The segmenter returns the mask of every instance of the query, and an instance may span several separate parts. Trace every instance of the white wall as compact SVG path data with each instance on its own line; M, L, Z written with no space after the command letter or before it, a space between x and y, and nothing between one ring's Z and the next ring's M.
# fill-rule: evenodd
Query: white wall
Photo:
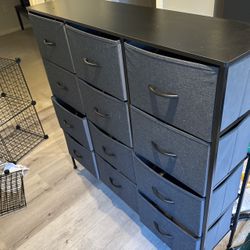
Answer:
M162 8L172 10L183 12L191 13L209 16L213 16L215 0L157 0L157 6L158 8Z
M16 5L20 3L20 1L18 0L0 0L0 36L9 33L19 30L20 30L20 26L18 20L14 7ZM26 21L24 16L23 21L24 19L24 24L27 24L27 19Z

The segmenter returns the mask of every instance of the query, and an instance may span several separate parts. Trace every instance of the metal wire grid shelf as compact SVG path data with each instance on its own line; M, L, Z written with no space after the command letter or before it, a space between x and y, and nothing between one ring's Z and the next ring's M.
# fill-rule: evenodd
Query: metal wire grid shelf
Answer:
M10 59L0 58L0 159L7 161L16 163L19 160L44 139L49 138L45 134L35 108L36 103L32 98L20 66L20 59L12 60Z
M20 209L26 206L25 191L24 192L23 176L22 171L18 171L8 174L9 175L4 174L0 175L0 216L2 216L12 212Z

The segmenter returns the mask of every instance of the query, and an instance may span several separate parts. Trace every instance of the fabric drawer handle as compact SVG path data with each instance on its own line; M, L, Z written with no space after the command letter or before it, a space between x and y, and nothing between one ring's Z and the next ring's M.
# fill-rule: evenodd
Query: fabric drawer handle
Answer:
M165 196L159 192L157 188L153 186L152 189L153 192L156 197L158 198L162 201L169 204L174 204L174 201L171 200L166 198L167 197L163 197Z
M73 150L73 152L76 157L81 159L83 157L75 150Z
M123 187L119 184L115 184L113 178L109 177L109 180L112 185L117 188L121 188Z
M46 39L43 40L44 45L49 46L56 46L56 43L52 42L53 41L49 41Z
M64 123L66 127L72 129L73 127L74 126L67 121L68 120L63 120Z
M62 83L58 81L57 83L56 81L56 84L60 89L67 90L67 89Z
M88 58L83 58L83 61L86 65L94 67L98 67L98 64L94 63L95 62L90 62Z
M163 232L160 228L158 223L154 221L153 224L154 222L154 226L157 231L162 235L168 238L172 239L173 237L173 236L167 233Z
M161 148L153 141L151 141L152 145L155 149L156 150L160 153L164 155L169 157L176 158L177 156L175 154L168 152Z
M97 107L94 107L94 112L99 116L103 118L108 118L111 116L108 114L101 113Z
M153 93L158 96L162 97L171 98L178 98L178 95L173 93L169 93L163 92L159 90L154 86L152 85L148 85L148 89Z
M113 153L110 153L108 152L106 147L104 146L102 146L102 148L103 152L108 156L113 157L117 156Z

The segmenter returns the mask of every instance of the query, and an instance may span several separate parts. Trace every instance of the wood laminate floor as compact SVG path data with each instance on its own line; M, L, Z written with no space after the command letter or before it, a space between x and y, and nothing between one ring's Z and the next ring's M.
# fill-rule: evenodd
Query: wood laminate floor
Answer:
M0 57L7 57L12 58L21 57L23 70L33 96L38 103L37 108L45 130L50 138L42 143L20 162L30 168L29 174L25 179L26 195L28 206L22 210L0 218L0 250L23 249L31 250L36 249L42 250L69 249L97 250L101 249L114 250L122 249L133 250L169 249L140 222L138 216L124 203L103 184L95 179L85 169L73 170L71 159L68 154L62 131L59 127L50 99L51 94L39 52L31 30L30 29L23 32L17 32L0 38ZM250 223L241 223L236 238L236 243L242 241L250 230ZM215 250L224 250L228 240L224 239ZM245 206L250 205L250 191L246 197Z

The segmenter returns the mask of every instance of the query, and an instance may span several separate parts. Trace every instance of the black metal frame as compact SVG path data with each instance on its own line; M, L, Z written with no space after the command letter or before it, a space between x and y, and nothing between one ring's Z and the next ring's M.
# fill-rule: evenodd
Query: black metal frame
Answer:
M228 67L221 66L220 69L217 83L214 110L213 122L212 137L211 150L209 162L208 176L207 183L207 187L205 201L205 205L204 218L202 232L201 246L201 250L205 249L205 243L206 237L208 230L208 218L211 198L213 190L213 177L215 169L217 156L218 146L220 135L220 130L224 103L226 86L228 71Z

